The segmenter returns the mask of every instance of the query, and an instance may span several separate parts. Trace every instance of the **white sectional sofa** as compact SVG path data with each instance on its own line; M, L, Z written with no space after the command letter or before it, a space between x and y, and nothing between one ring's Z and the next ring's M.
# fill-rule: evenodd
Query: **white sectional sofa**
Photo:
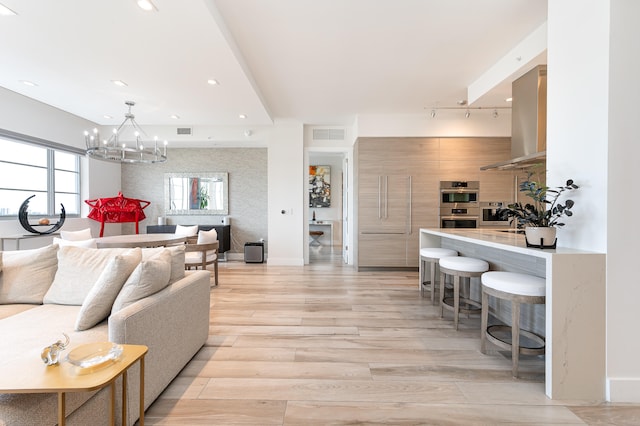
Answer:
M206 271L184 271L184 247L145 249L99 249L52 245L39 249L0 253L0 375L18 374L27 360L40 359L41 349L62 338L62 332L70 336L70 344L61 357L62 363L70 351L84 343L109 341L124 344L143 344L149 348L145 361L145 409L151 404L204 344L209 334L210 273ZM3 394L0 389L0 426L55 425L57 421L57 394ZM97 392L68 394L66 411L67 425L108 425L110 392L108 387ZM137 364L128 373L127 424L133 424L138 418L139 372ZM116 395L116 413L120 413L120 395ZM42 363L37 368L51 368Z

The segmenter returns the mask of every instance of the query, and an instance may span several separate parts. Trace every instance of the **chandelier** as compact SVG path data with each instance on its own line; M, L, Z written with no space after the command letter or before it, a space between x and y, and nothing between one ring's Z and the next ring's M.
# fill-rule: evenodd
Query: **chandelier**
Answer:
M132 101L126 101L125 103L128 107L128 111L125 115L125 119L119 127L113 130L112 135L107 139L101 139L98 129L94 128L92 132L85 131L86 155L91 158L104 161L124 163L164 163L167 159L167 146L168 142L165 140L160 149L157 136L145 146L142 136L149 138L137 123L131 109L136 103ZM133 130L133 135L135 142L128 143L122 140L127 123Z

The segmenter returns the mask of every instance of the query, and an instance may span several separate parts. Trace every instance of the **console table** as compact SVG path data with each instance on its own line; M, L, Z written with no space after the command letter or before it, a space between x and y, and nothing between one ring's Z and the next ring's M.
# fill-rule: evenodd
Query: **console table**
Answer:
M208 231L212 229L216 229L219 245L218 253L223 253L231 249L231 242L230 231L231 225L198 225L198 230ZM146 230L147 234L158 233L175 233L176 225L147 225Z

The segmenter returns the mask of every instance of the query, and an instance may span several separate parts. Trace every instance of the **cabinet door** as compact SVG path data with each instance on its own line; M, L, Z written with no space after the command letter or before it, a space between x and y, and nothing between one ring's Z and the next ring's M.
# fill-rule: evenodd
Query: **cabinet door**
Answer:
M362 233L359 235L358 258L358 267L406 267L406 236L403 234L370 234Z
M358 216L359 230L371 232L384 231L382 232L404 233L408 232L408 218L410 210L409 187L410 178L406 176L388 175L380 175L376 176L366 176L362 178L359 186L358 201L359 205Z

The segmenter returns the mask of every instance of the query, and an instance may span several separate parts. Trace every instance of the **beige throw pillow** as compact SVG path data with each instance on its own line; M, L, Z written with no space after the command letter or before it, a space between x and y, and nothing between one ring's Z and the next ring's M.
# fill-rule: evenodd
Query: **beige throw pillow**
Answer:
M92 237L90 228L86 228L78 231L60 231L60 235L61 239L71 241L78 241L91 239Z
M169 282L171 271L171 252L167 249L163 249L161 252L146 260L143 260L134 270L125 283L113 304L112 312L116 312L137 301L145 297L152 295L166 287Z
M198 232L198 225L189 226L177 225L176 224L175 235L180 236L185 236L187 237L196 236Z
M44 296L53 282L57 267L57 256L58 246L50 245L45 247L31 250L9 251L0 252L2 258L0 280L0 304L12 304L16 303L35 304L42 304Z
M142 259L141 249L138 248L128 253L117 255L110 260L89 292L83 303L77 318L75 326L75 330L80 331L91 328L103 320L110 314L113 303L126 281Z
M60 238L54 237L53 240L53 244L57 244L59 246L69 246L69 245L78 247L93 248L97 248L97 244L95 239L79 240L76 241L72 240L65 240Z
M44 303L48 304L81 305L91 289L110 260L116 255L126 253L134 249L115 248L111 249L96 249L71 246L63 246L58 251L58 268L51 286L44 296Z
M143 248L142 251L143 260L146 260L158 254L165 249L170 251L171 255L171 276L169 282L171 284L185 277L185 244L179 244L181 245L169 246L165 248L161 247L155 248Z

